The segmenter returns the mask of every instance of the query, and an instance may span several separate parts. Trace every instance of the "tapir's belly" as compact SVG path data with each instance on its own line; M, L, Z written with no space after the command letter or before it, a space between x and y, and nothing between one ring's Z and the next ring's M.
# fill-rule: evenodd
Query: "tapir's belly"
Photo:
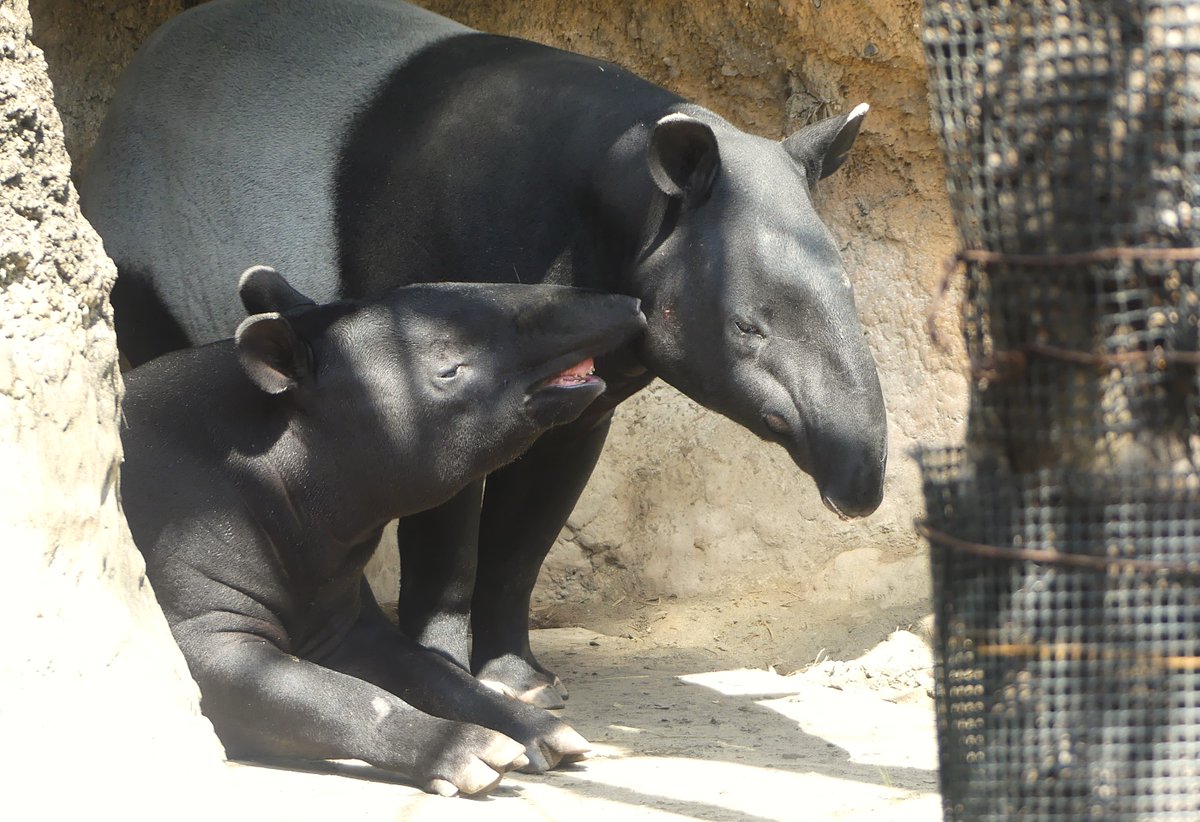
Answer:
M84 209L121 270L152 277L166 306L196 344L231 336L243 314L234 291L239 273L251 264L272 264L302 292L322 303L338 296L333 188L339 153L354 117L388 76L424 46L470 30L434 14L393 0L328 0L322 3L287 0L216 0L174 18L147 41L126 73L92 154L81 188Z

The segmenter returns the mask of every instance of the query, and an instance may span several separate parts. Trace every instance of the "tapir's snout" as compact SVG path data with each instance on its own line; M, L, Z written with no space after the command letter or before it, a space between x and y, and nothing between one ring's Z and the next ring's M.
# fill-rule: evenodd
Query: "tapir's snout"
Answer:
M864 517L874 512L882 502L888 447L886 417L881 392L873 396L862 397L862 403L846 409L839 415L821 414L806 430L811 461L811 473L817 483L822 501L826 507L843 519Z
M527 303L518 319L527 367L526 411L537 424L547 427L564 424L574 419L604 391L606 384L594 370L594 358L611 351L643 332L646 321L640 310L640 300L622 295L604 294L564 289L557 289Z
M821 488L821 499L827 508L844 520L868 516L878 508L883 499L883 480L887 454L871 465L860 463L840 472Z
M886 425L882 419L837 420L835 425L826 425L818 420L788 420L791 415L773 411L763 413L763 421L769 433L767 438L785 446L797 465L816 480L822 501L828 509L844 520L869 516L882 502L887 453Z
M544 364L558 365L563 357L591 358L610 351L643 332L646 324L639 299L627 296L554 286L528 286L524 289L529 292L515 318L524 362L534 370Z
M753 428L767 439L783 445L799 468L813 477L825 507L843 519L864 517L875 511L882 502L888 447L886 408L876 368L865 345L859 350L843 350L821 357L802 358L786 348L770 369L782 390L766 390L767 398L758 408L759 424Z

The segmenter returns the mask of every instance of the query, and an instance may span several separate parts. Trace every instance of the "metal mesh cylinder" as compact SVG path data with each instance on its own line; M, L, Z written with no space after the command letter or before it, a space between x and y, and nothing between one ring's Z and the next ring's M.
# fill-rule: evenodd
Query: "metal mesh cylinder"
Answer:
M937 2L926 0L925 39L936 118L946 154L949 190L964 248L964 330L973 380L965 446L922 452L937 622L938 724L945 817L954 820L1200 819L1200 387L1200 241L1200 4L1180 2Z

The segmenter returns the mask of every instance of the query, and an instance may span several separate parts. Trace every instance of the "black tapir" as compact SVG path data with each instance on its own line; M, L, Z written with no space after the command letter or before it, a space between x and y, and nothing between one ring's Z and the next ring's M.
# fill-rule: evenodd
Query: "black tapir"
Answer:
M835 240L814 211L809 189L843 163L867 111L866 105L809 126L778 142L743 133L715 114L609 63L513 38L480 33L413 6L391 0L215 0L175 17L145 43L119 87L81 186L83 205L121 271L113 297L120 347L136 363L172 348L225 336L240 312L220 281L193 274L272 259L318 300L377 295L393 285L452 276L491 282L568 284L636 296L643 302L649 332L597 365L609 391L573 425L544 438L523 458L435 510L401 523L401 624L414 638L455 658L494 685L546 706L560 705L566 691L528 649L528 600L541 563L581 492L602 449L612 408L659 375L692 398L786 448L832 510L845 517L868 515L881 501L887 442L884 401Z
M314 305L272 270L260 267L245 272L239 290L250 316L238 327L235 339L172 353L129 372L124 406L122 498L133 537L146 559L147 573L202 694L202 706L231 755L238 757L353 758L402 773L422 787L444 794L486 792L512 767L541 771L586 753L587 741L553 715L490 689L439 653L421 647L387 621L362 577L370 550L389 521L439 504L516 457L549 427L574 420L602 391L605 383L590 372L591 358L620 345L645 327L635 299L553 286L438 284L396 288L377 301Z

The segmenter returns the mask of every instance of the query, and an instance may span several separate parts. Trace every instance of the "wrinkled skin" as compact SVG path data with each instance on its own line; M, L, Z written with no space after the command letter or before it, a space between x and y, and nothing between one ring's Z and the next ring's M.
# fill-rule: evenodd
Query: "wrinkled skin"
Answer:
M232 757L361 760L406 776L424 789L444 795L487 793L510 768L539 772L584 756L589 746L579 734L547 712L489 690L451 661L418 645L385 618L362 577L370 545L387 522L440 503L517 456L550 427L573 421L605 389L602 380L587 374L591 358L639 334L644 324L634 299L551 286L429 285L396 289L380 302L315 305L268 268L247 271L239 291L251 315L238 328L236 339L166 355L127 374L122 492L126 516L160 603L202 693L202 707Z
M218 0L177 17L139 53L114 101L81 187L84 207L121 271L113 298L121 347L136 362L187 343L213 339L236 320L217 282L193 275L261 259L280 261L315 296L377 296L398 284L458 277L484 282L558 283L635 296L643 300L649 333L597 363L609 390L576 421L541 438L524 456L439 507L400 522L400 620L405 632L505 692L546 707L561 706L566 690L535 658L528 645L528 600L544 557L563 526L602 451L612 409L657 376L788 451L833 513L864 517L880 504L887 449L886 417L880 386L835 242L813 208L810 190L843 163L867 112L864 106L807 127L780 142L745 134L716 115L609 63L510 38L481 34L414 7L385 0L335 0L319 4L269 0Z

